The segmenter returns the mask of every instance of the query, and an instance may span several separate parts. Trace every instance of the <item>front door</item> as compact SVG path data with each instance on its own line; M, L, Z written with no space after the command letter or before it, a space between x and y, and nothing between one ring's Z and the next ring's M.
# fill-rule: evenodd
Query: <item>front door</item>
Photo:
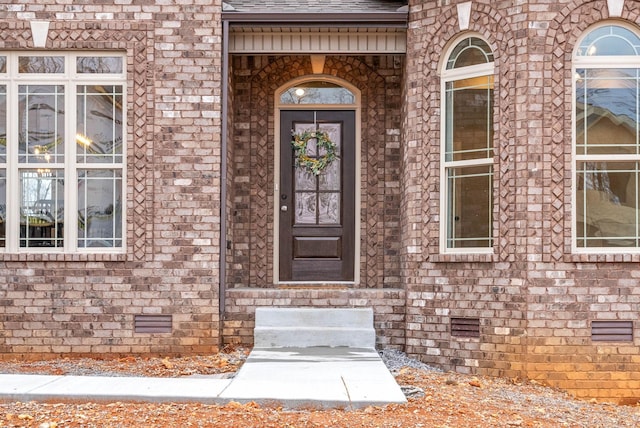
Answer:
M281 115L280 167L279 224L279 281L354 281L355 239L355 111L319 111L282 110ZM335 145L338 158L317 175L297 166L291 144L293 133L315 130L326 132ZM322 157L324 153L315 146L315 140L308 140L307 155L312 158Z

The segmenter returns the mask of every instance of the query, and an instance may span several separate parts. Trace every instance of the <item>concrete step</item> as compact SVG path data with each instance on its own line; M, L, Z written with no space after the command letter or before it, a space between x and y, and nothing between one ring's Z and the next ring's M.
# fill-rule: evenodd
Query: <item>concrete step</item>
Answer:
M375 330L373 326L373 310L369 308L279 308L263 307L256 309L254 336L254 347L259 348L317 347L321 346L334 347L375 348Z

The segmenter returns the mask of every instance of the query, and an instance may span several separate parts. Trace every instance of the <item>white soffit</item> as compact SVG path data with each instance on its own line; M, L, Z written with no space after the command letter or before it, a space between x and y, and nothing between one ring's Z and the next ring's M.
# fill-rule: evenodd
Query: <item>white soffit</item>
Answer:
M306 27L300 28L278 27L235 27L230 30L229 53L234 54L297 54L301 53L334 54L397 54L406 53L406 30L398 28L344 28L322 28Z

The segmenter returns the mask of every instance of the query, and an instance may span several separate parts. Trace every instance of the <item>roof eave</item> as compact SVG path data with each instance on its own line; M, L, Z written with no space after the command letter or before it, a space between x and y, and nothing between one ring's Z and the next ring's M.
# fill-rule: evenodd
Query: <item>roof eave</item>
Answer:
M249 13L233 11L230 12L222 12L222 20L228 22L232 25L252 24L253 25L272 25L292 27L325 26L379 26L407 28L408 12L378 12L356 13L311 13L307 14L293 13Z

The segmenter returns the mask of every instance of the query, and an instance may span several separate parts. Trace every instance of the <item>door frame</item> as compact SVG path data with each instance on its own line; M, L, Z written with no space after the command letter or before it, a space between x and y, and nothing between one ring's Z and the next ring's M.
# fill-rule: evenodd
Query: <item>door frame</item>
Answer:
M340 110L353 111L355 115L355 187L354 192L355 196L354 231L354 281L331 281L330 284L337 284L354 285L360 282L361 194L361 93L356 87L341 79L331 76L315 74L290 80L275 91L274 100L274 152L273 213L273 284L304 284L315 285L328 283L324 281L280 281L279 274L280 249L279 240L280 227L279 222L280 215L279 211L280 179L280 130L281 110ZM351 91L355 97L355 104L307 104L297 105L280 103L280 94L293 85L304 83L309 81L325 81L339 85Z

